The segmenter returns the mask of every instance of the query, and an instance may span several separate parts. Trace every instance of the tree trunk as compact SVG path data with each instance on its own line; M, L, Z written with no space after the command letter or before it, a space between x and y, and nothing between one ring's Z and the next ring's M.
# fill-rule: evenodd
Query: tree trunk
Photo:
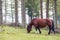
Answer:
M43 0L40 0L40 4L41 12L41 18L43 18Z
M21 0L21 9L22 21L22 28L25 28L26 26L26 16L25 9L24 0Z
M32 9L30 10L31 14L31 21L33 18L33 13Z
M3 22L2 17L3 17L2 14L2 1L0 0L0 25L2 25L2 20Z
M7 20L7 6L6 3L7 5L6 0L5 1L5 20L4 24L6 24Z
M18 24L18 2L19 1L15 0L15 26L19 25Z
M49 0L47 0L46 5L46 18L49 18Z
M13 19L13 10L12 9L13 9L12 5L13 5L11 0L11 9L12 19L12 24L14 20Z
M55 18L55 26L57 29L57 6L56 8L57 4L57 0L54 0L54 6Z

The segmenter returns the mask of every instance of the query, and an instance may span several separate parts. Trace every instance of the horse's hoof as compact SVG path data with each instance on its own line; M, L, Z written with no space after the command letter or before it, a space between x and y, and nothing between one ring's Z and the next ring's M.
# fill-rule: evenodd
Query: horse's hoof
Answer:
M38 33L41 34L41 32Z
M50 35L50 33L47 34Z
M54 33L55 35L55 30Z
M47 34L50 35L50 33Z

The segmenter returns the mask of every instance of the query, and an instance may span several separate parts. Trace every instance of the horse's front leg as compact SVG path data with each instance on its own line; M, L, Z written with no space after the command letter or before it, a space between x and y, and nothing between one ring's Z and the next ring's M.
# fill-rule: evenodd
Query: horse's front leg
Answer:
M39 26L35 26L36 33L38 33L38 30L41 35L41 32Z
M38 33L37 27L35 27L36 32L34 33Z
M41 31L39 27L37 27L39 31L40 35L41 33Z

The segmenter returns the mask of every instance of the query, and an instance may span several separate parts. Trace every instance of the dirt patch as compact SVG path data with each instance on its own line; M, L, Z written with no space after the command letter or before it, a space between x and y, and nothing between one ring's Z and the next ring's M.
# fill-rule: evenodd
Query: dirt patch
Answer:
M59 34L60 34L60 28L55 28L55 32Z

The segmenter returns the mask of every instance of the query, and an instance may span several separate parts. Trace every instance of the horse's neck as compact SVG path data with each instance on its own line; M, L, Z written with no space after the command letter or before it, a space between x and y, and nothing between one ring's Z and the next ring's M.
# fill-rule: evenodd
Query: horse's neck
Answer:
M32 22L28 25L32 26L34 24Z

